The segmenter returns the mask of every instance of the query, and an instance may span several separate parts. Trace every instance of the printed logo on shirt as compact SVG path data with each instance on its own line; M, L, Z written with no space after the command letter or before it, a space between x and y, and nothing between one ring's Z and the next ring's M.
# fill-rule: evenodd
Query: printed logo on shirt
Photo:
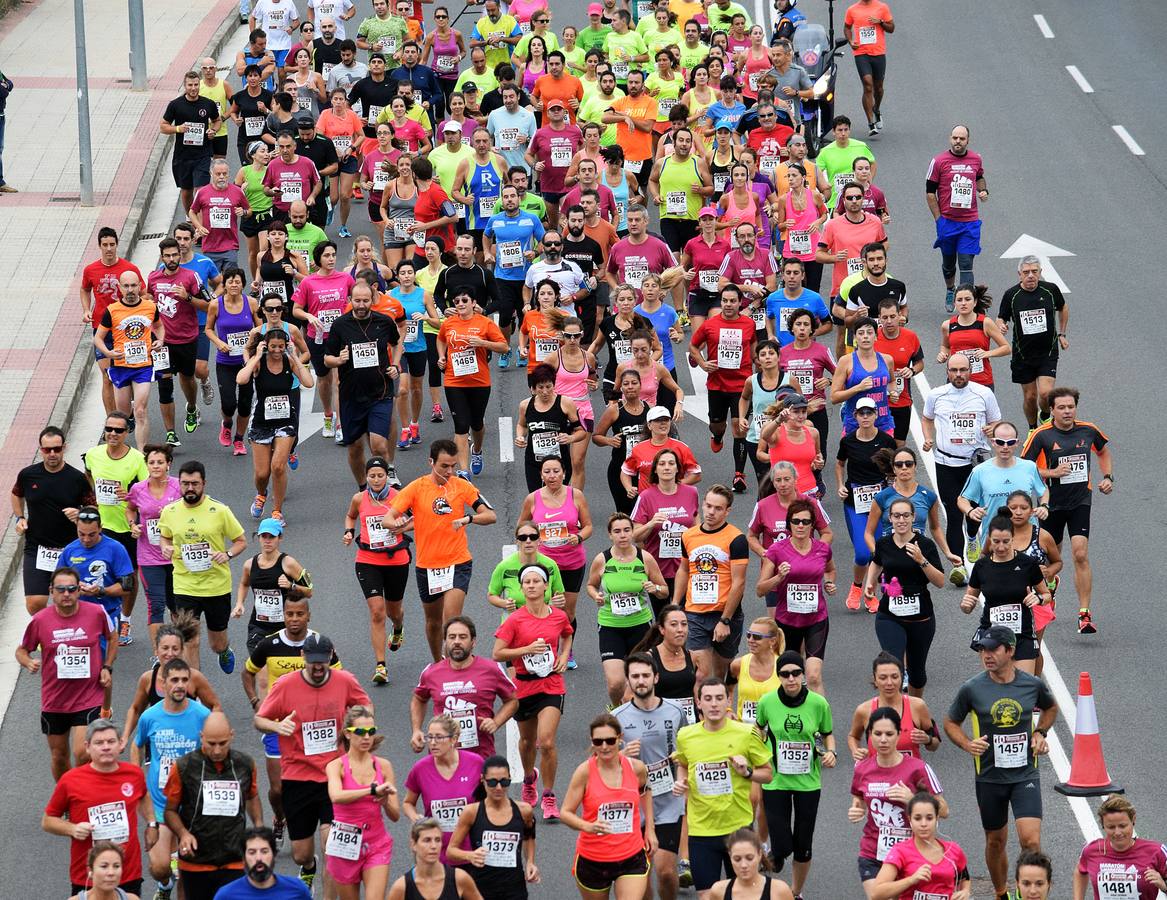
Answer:
M1011 698L1005 697L994 702L990 708L990 716L994 725L1001 728L1011 728L1017 726L1022 720L1022 709L1019 702Z

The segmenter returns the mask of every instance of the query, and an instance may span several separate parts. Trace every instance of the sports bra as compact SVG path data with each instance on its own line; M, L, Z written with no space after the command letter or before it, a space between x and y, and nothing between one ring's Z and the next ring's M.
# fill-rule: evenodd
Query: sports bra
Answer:
M460 896L457 889L456 880L456 870L449 866L443 866L445 873L445 879L442 891L435 900L459 900ZM405 900L427 900L417 887L414 878L414 867L405 874Z
M765 885L759 897L759 900L770 900L772 881L772 877L763 875ZM736 882L736 876L729 879L724 896L724 900L732 900L732 895L733 887Z

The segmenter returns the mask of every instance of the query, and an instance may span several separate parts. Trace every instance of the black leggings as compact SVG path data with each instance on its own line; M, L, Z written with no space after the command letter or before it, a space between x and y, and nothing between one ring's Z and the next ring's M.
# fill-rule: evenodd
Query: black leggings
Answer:
M806 863L812 859L813 838L820 798L821 790L808 791L768 790L763 789L762 793L764 809L770 834L773 855L777 868L780 872L787 857L793 855L795 862Z
M474 387L456 387L446 386L445 390L447 401L453 420L455 434L464 435L471 431L483 431L484 421L491 390L490 386Z
M245 418L251 415L254 390L254 382L250 381L244 385L237 385L236 378L243 364L228 364L216 362L215 369L223 418L229 421L237 414Z
M635 500L628 497L620 478L623 459L615 457L609 463L607 470L607 477L610 490L614 503L616 511L627 514L631 514Z
M437 347L437 333L425 333L428 374L428 383L430 387L442 387L442 372L439 368L437 362L438 358Z
M757 454L759 443L753 442L745 441L746 454L749 460L752 464L759 484L759 491L763 481L767 476L771 469L770 464L758 459Z
M914 688L923 689L927 682L926 664L936 628L935 619L919 620L905 620L881 611L876 616L875 629L880 648L904 662L907 674L907 682Z
M821 286L824 264L814 261L804 262L805 272L804 287L819 294Z
M944 464L942 454L935 467L937 492L946 513L946 537L950 551L963 556L966 525L965 517L957 505L957 499L964 487L973 468L972 464L952 466Z

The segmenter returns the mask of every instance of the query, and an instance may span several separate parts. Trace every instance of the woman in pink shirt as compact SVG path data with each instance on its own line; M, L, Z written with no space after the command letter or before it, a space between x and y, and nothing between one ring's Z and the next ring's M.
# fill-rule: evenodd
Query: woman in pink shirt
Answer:
M457 748L459 725L449 714L432 718L427 727L425 738L430 753L413 766L406 777L404 784L406 791L403 806L406 816L414 822L423 817L431 817L437 820L442 832L442 846L441 861L446 864L446 849L463 808L473 800L482 770L483 758L477 754ZM463 849L470 850L469 841L465 841Z
M432 148L432 144L425 131L419 123L407 116L408 109L405 100L400 97L394 97L390 105L392 117L391 122L393 128L395 140L408 151L415 154L427 154Z
M1122 796L1112 795L1097 810L1104 837L1089 842L1083 849L1074 875L1073 900L1086 900L1088 888L1094 900L1107 900L1118 897L1128 900L1153 900L1161 890L1167 892L1167 855L1161 842L1135 836L1136 810L1131 802Z
M312 255L318 271L302 280L296 288L292 298L294 318L308 323L306 335L313 368L317 378L317 392L324 411L324 437L331 437L340 432L338 427L334 430L333 414L337 381L333 370L324 364L324 343L332 324L346 310L355 281L347 272L336 270L337 250L335 242L327 241L316 246Z
M971 881L964 852L956 842L942 840L935 835L942 802L930 793L919 792L908 801L907 810L912 837L891 846L872 887L868 888L868 900L912 900L920 896L942 900L966 900L970 897Z

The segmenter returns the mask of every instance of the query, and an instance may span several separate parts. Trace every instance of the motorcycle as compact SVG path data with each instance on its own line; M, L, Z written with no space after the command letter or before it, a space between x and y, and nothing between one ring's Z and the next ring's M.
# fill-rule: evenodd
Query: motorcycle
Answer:
M847 43L845 39L836 39L834 27L834 0L828 0L828 27L815 23L806 22L796 28L791 38L796 63L806 71L812 82L812 98L801 102L803 124L808 147L808 156L815 158L820 148L830 140L831 124L834 117L836 80L838 75L838 59Z

